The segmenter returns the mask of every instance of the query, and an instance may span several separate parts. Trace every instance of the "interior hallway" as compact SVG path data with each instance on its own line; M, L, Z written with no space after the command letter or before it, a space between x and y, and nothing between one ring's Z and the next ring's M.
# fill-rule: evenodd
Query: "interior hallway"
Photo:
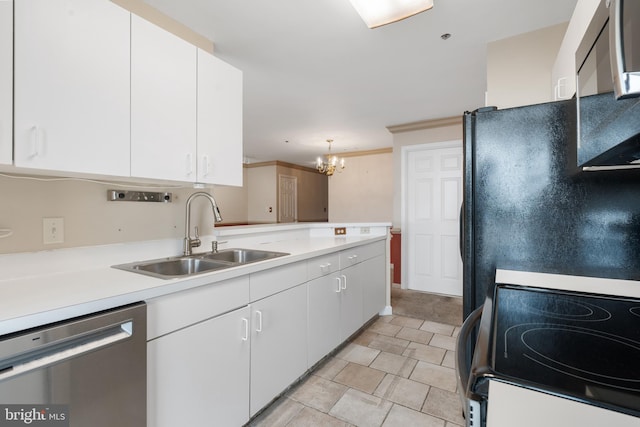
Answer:
M394 315L380 317L338 352L329 358L297 385L293 387L248 425L253 427L350 426L374 427L411 426L438 427L455 427L464 425L456 384L455 367L455 341L462 322L462 299L401 290L397 284L392 286L392 304Z

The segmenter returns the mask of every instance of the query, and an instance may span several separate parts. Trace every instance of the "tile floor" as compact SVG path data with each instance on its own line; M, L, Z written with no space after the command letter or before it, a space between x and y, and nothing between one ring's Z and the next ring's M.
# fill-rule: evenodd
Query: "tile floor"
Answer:
M289 427L314 426L411 427L415 426L434 427L454 427L464 425L459 398L457 394L454 357L455 341L460 327L416 318L395 315L380 317L334 356L329 358L298 385L291 389L248 425L255 427Z

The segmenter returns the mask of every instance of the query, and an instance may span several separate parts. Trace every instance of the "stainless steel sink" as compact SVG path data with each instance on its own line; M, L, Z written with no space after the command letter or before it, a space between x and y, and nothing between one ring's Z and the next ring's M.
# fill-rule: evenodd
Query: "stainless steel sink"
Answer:
M176 259L169 259L133 265L132 269L142 272L152 273L156 275L167 276L180 276L191 275L228 267L228 263L209 261L197 258L180 258Z
M224 261L233 263L244 264L255 262L287 255L288 253L247 249L229 249L221 251L203 254L201 259Z
M165 279L195 275L222 269L229 268L250 263L278 257L288 255L288 253L247 249L230 249L222 251L206 253L143 261L118 265L114 265L113 268L139 273Z

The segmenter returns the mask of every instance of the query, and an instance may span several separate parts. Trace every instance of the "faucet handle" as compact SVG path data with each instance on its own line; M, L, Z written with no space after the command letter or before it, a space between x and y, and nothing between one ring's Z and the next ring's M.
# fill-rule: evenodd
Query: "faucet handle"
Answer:
M198 226L195 226L194 229L195 235L195 239L199 239L199 231Z

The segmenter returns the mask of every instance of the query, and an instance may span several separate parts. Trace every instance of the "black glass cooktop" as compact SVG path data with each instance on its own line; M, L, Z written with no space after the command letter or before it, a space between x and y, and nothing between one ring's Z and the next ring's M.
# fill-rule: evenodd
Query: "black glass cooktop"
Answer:
M590 403L640 416L640 300L539 289L498 285L494 301L493 341L494 345L494 369L497 374L518 383Z

